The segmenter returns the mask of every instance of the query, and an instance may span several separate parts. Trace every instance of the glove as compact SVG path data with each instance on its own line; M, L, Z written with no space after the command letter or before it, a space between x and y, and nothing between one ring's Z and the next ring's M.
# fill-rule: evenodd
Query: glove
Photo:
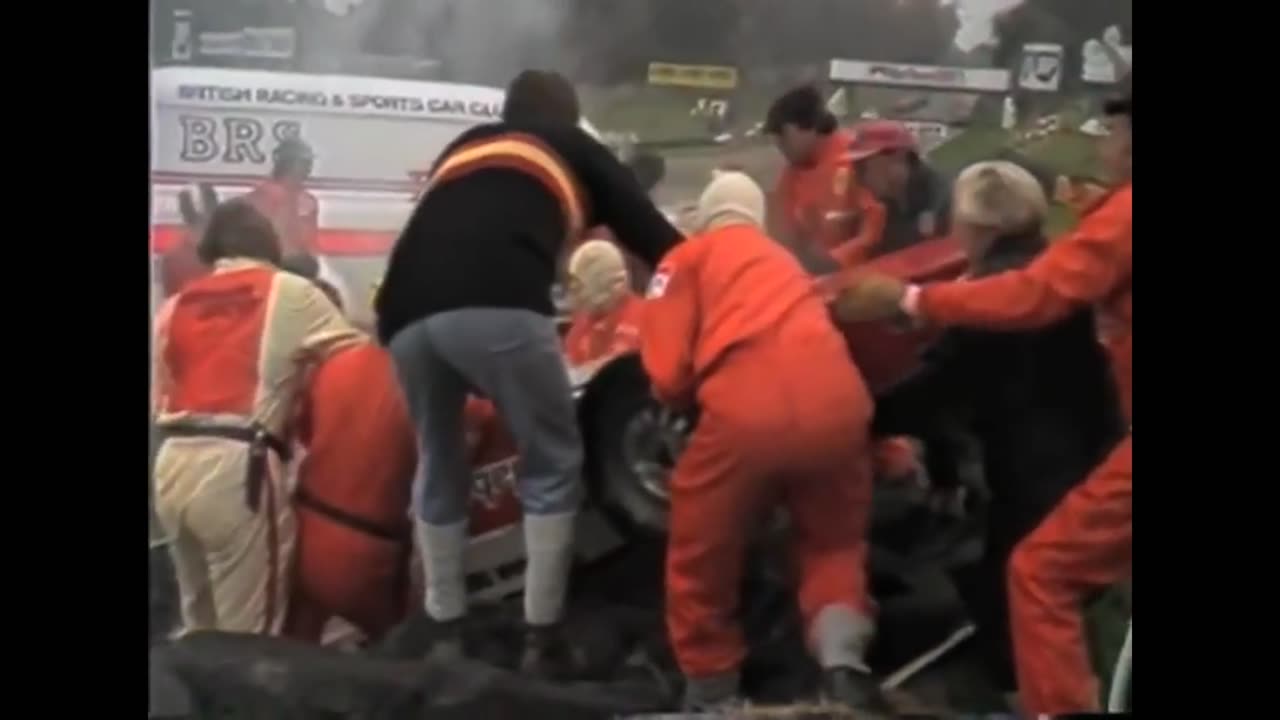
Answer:
M837 317L844 322L865 322L885 319L901 315L901 303L906 291L906 285L900 280L887 276L870 274L856 280L836 298L835 309Z

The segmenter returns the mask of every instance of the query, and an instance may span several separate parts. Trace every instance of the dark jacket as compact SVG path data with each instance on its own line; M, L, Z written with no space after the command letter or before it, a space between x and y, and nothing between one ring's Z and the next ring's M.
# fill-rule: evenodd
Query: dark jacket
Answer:
M926 352L921 370L877 398L874 428L877 433L914 435L925 442L927 467L936 485L956 483L955 457L957 429L977 440L991 499L986 518L986 541L983 561L966 577L958 578L960 590L985 637L995 680L1010 690L1013 680L1007 629L1004 570L1013 549L1108 452L1123 434L1119 401L1090 310L1083 310L1045 329L1017 332L950 329ZM1026 265L1045 244L1038 236L1002 238L975 268L976 277Z
M467 307L525 308L549 316L554 314L550 291L564 244L574 233L595 225L609 226L621 245L652 266L681 238L679 233L656 208L628 169L603 146L578 128L553 128L495 123L469 129L445 149L432 172L435 185L421 198L390 256L387 273L375 303L380 341L387 343L402 327L431 314ZM455 152L475 157L465 163L449 162ZM571 208L581 208L581 216L571 221ZM528 159L534 157L551 159L548 164Z
M886 223L882 239L873 250L873 256L888 254L913 245L931 237L941 237L945 235L949 225L951 185L948 180L920 159L914 159L903 202L881 199L886 208ZM921 221L926 214L932 215L934 231L927 236L921 232Z

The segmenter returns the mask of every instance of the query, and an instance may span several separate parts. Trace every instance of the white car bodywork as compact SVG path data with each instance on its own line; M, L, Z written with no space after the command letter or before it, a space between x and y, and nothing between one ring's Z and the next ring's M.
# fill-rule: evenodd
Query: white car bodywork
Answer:
M256 71L195 68L162 68L152 72L153 111L152 126L152 222L160 226L180 223L176 200L179 189L194 181L214 182L223 198L246 191L269 174L271 151L282 137L299 134L316 152L315 167L307 188L319 198L320 228L396 232L403 225L416 184L414 174L426 170L446 145L468 127L500 119L504 91L485 86L334 75L309 75ZM599 137L594 128L584 121L584 129Z
M183 235L177 196L184 188L199 181L212 184L224 200L246 193L269 175L272 151L282 138L297 134L310 144L317 158L307 188L318 200L320 256L332 258L376 259L386 255L411 211L420 178L447 145L467 128L499 119L505 92L486 86L339 75L312 75L246 70L170 67L152 71L151 202L151 252L163 252ZM348 309L364 308L364 277L341 278L330 262L321 262L327 277L342 293ZM582 127L598 139L599 133L584 119Z

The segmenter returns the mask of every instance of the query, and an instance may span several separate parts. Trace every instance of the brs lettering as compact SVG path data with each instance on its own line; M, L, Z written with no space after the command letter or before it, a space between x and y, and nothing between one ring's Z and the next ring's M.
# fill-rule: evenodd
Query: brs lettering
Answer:
M264 121L249 117L216 117L197 115L183 115L179 117L182 141L180 156L184 162L207 163L218 161L228 164L247 164L260 165L266 163L270 148L286 138L299 136L301 131L300 123L293 120L280 120L270 124L271 145L266 144L267 126Z

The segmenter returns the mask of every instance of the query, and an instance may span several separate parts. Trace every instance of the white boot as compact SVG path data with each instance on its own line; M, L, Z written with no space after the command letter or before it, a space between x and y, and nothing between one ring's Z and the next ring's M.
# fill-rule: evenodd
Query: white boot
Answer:
M427 615L436 622L446 622L459 619L466 614L467 606L464 561L468 530L466 521L445 525L429 524L415 518L415 527L419 544L424 574L424 604Z
M523 525L527 563L525 578L524 609L526 622L534 627L551 625L559 621L563 613L569 575L573 559L573 543L576 520L576 512L546 515L524 515Z
M874 634L874 625L871 620L851 607L842 605L829 605L819 610L812 622L809 631L810 640L819 664L824 669L842 667L851 668L864 673L871 672L865 661L865 655Z

